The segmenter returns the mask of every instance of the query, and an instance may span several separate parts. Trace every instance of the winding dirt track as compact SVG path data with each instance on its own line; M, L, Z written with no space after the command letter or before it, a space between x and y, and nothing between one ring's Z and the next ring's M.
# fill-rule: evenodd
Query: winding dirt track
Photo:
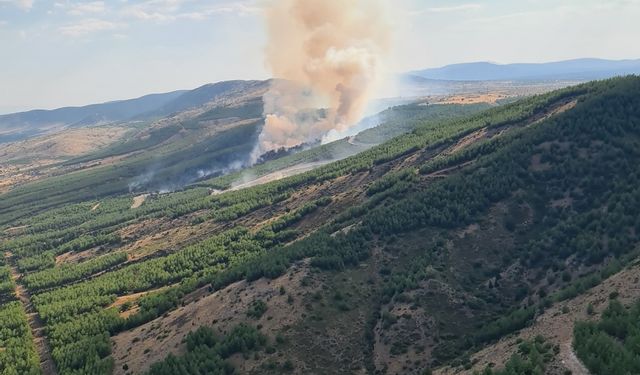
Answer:
M258 177L245 182L241 182L232 186L230 190L234 191L268 183L274 181L306 172L335 161L336 160L325 160L321 161L299 164L283 169ZM222 193L227 191L214 191L214 195Z
M43 374L48 375L57 375L57 370L51 354L51 350L45 335L45 328L44 324L35 310L31 302L31 296L27 289L19 282L20 274L16 266L12 261L12 254L7 251L4 255L7 263L10 267L11 271L11 275L16 285L16 296L22 304L27 316L29 324L38 355L40 359L40 364Z

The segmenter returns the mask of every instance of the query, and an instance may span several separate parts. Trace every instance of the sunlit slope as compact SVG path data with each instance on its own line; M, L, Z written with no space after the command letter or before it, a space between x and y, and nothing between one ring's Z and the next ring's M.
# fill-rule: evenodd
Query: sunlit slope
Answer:
M0 207L0 215L22 215L36 212L43 208L57 207L62 204L113 195L127 193L132 189L172 189L183 186L196 179L202 171L222 170L235 160L243 160L251 151L261 124L261 97L266 87L264 83L247 91L231 93L227 96L210 101L206 105L153 122L140 124L137 129L131 130L123 140L99 151L64 162L51 171L51 176L16 188L4 195Z
M420 374L443 365L468 366L470 354L530 323L548 307L577 296L616 273L637 256L638 236L640 137L640 79L632 77L583 85L501 106L462 118L422 122L412 131L357 154L298 175L236 191L224 181L168 194L147 196L136 206L132 196L86 200L15 220L7 219L2 246L9 264L25 275L17 282L30 291L32 304L45 325L52 356L60 373L141 373L171 352L193 366L235 367L244 373L338 373L369 372ZM185 344L181 338L200 327L212 327L214 333L201 331L202 345ZM238 350L220 351L208 334L223 342L242 340L247 344Z
M194 113L182 113L140 128L124 140L102 150L64 162L58 175L16 188L4 195L0 207L0 215L10 220L24 214L30 214L69 203L133 192L156 191L170 191L184 188L191 183L212 176L224 175L243 168L247 162L256 142L256 138L262 126L262 100L259 91L240 92L235 96L228 96ZM366 130L353 139L340 141L321 147L308 146L308 150L274 155L273 159L243 173L239 172L215 181L212 185L228 184L232 181L242 179L246 176L258 176L305 163L328 162L356 154L394 136L410 131L424 122L440 120L468 115L488 107L485 103L470 105L413 105L401 106L384 112L366 126L380 125L374 129Z

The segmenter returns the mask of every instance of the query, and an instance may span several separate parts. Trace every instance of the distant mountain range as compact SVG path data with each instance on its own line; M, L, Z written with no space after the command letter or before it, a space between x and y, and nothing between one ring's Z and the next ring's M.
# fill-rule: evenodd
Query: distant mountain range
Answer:
M157 119L173 114L200 107L210 102L234 92L238 92L257 84L257 81L227 81L213 84L208 84L192 90L181 90L165 93L153 94L134 99L115 101L78 107L68 107L51 110L35 110L12 114L0 115L0 143L20 140L46 133L52 130L64 128L77 128L112 123L132 121L141 121Z
M84 127L117 122L152 120L199 107L233 92L240 92L257 84L257 81L227 81L202 86L193 90L181 90L144 96L139 98L77 107L68 107L52 110L38 110L4 115L0 115L0 143L19 140L62 128ZM640 74L640 60L626 60L579 59L567 61L535 64L508 64L504 65L486 62L478 62L449 65L444 67L409 72L401 76L404 87L403 96L444 95L468 90L468 85L477 82L516 81L522 82L547 80L584 81L631 74Z
M408 75L434 80L461 81L493 81L516 80L578 80L582 81L600 79L623 75L640 74L640 59L633 60L577 59L566 61L543 63L498 64L487 62L477 62L448 65L440 68L427 69L410 72Z
M188 91L183 90L166 93L148 95L135 99L116 101L79 107L68 107L51 110L38 110L4 115L0 116L0 129L9 128L17 128L27 126L35 127L48 126L59 124L69 126L84 126L104 122L122 121L139 115L143 113L153 111L177 99Z

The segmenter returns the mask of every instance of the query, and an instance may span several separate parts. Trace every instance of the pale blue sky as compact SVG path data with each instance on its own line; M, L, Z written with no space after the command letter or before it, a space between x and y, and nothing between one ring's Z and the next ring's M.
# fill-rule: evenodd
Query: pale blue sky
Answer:
M148 93L193 88L205 83L229 79L265 78L270 76L264 66L263 51L265 40L261 9L268 0L123 0L93 1L71 0L0 0L0 113L36 108L52 108L67 105L78 105L140 96ZM390 65L395 72L468 61L523 62L539 62L584 57L617 58L640 58L640 0L466 0L386 0L394 10L393 19L396 24L396 42Z

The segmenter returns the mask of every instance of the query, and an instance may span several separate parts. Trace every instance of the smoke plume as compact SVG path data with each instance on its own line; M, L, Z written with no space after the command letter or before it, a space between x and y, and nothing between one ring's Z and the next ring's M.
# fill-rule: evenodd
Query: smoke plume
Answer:
M329 134L343 133L359 121L380 75L382 64L390 43L389 30L381 0L272 0L266 10L266 18L268 30L267 63L275 78L264 98L266 122L254 152L254 160L266 152L320 140Z

